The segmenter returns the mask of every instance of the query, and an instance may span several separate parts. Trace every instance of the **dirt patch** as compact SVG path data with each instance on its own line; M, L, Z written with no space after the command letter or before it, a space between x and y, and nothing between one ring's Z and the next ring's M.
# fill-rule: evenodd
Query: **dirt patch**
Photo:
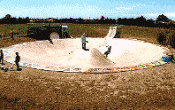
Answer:
M10 47L9 46L21 43L26 42L36 41L36 40L31 38L25 37L15 37L14 40L10 38L5 40L0 40L0 48L6 47Z

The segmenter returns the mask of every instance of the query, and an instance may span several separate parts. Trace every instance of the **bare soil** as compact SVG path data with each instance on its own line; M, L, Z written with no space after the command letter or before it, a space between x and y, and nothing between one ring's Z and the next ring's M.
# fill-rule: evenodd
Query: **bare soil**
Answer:
M91 109L136 109L140 110L145 109L151 109L153 110L157 109L164 110L175 109L175 65L171 62L162 66L133 71L121 72L117 73L99 74L72 73L66 73L50 71L39 70L26 67L22 67L22 71L11 71L5 72L2 70L0 70L0 109L22 109L26 110L31 109ZM19 37L14 40L10 39L0 41L0 47L6 47L10 45L22 42L29 41L35 41L32 39ZM9 67L13 66L16 69L15 65L5 62L5 67ZM170 49L174 52L175 52L175 49ZM153 42L155 39L149 41Z

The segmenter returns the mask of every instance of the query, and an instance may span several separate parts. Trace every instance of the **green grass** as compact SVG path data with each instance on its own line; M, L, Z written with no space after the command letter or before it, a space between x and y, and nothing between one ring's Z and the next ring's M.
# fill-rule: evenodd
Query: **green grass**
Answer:
M89 36L96 37L106 37L104 36L108 33L109 25L102 25L98 24L100 25L83 24L66 24L64 25L68 25L68 30L71 36L75 37L79 37L84 33L85 33ZM0 34L4 36L8 36L12 35L10 34L12 31L12 29L15 33L16 34L26 34L29 27L36 27L48 25L50 24L21 24L11 25L5 24L1 24L0 27ZM51 26L57 26L61 24L58 23L53 23L55 24L51 24Z
M131 26L123 26L122 30L122 34L125 36L126 35L127 36L128 35L135 36L143 38L143 37L150 38L156 38L158 33L161 31L168 31L168 29L161 28L155 27L151 27L147 28L149 27L145 27Z
M0 24L0 35L6 36L10 36L13 29L13 32L16 34L26 34L29 27L36 27L45 25L49 25L47 24L17 24L13 25L7 24Z
M71 35L74 37L79 37L84 33L88 34L87 35L87 36L94 37L106 37L104 36L108 33L109 25L99 25L95 24L97 25L87 24L68 24L70 36Z
M84 33L88 34L87 35L87 36L94 37L105 37L107 35L110 25L104 24L66 24L64 25L68 25L68 30L70 35L74 37L79 37ZM159 28L146 27L130 26L122 26L122 34L121 32L122 38L136 37L134 38L146 38L150 39L155 38L157 37L157 33L159 33L161 31L168 31L167 29ZM0 24L0 34L4 36L10 36L11 34L12 28L16 35L17 34L26 34L29 27L34 27L48 25L50 24L20 24L12 25L4 24ZM51 24L51 26L56 26L61 25L58 23L53 23L55 24Z

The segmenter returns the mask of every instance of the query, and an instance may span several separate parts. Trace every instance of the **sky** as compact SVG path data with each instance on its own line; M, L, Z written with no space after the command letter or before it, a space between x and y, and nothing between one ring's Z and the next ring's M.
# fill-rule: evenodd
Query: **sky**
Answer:
M102 15L106 18L111 18L115 19L120 18L136 18L142 16L146 18L147 19L151 19L155 20L158 16L159 15L163 14L169 18L175 21L175 0L155 0L151 1L145 0L132 0L134 1L126 0L0 0L0 18L6 17L4 16L8 14L9 14L13 17L17 17L42 18L75 18L94 19L99 19Z

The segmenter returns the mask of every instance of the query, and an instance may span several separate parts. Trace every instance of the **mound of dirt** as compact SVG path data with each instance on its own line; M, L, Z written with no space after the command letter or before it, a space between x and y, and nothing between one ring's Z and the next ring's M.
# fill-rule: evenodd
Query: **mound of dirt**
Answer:
M105 57L105 55L95 48L93 48L91 49L91 53L90 64L94 67L110 67L114 65L111 60Z

